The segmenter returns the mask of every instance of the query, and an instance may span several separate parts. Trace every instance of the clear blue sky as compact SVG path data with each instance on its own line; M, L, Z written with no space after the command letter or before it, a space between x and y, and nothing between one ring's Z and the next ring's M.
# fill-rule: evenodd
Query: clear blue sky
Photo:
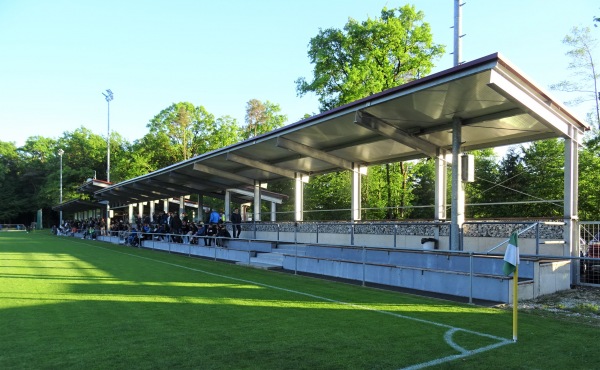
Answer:
M54 138L83 126L105 137L107 130L107 104L101 93L109 88L114 92L110 115L111 129L132 142L147 133L146 125L151 118L174 102L186 101L203 106L216 117L230 115L243 124L246 102L254 98L279 104L289 123L296 122L306 113L317 113L319 104L314 96L297 97L294 82L300 76L310 78L312 69L306 54L309 40L318 33L319 28L342 28L350 16L360 21L379 16L383 7L398 7L408 2L387 0L305 0L299 1L253 0L206 1L202 0L51 0L0 0L0 140L14 142L20 147L28 137L37 135ZM467 0L463 8L463 60L468 61L499 51L543 89L568 77L566 51L561 39L575 26L593 26L592 16L600 16L600 2L596 0L574 0L569 2L554 0ZM448 55L438 62L435 72L452 67L453 29L453 0L412 0L412 4L425 13L425 20L431 24L435 42L447 45ZM583 120L586 109L572 109ZM600 39L600 28L592 28L595 37ZM560 101L560 94L551 92Z

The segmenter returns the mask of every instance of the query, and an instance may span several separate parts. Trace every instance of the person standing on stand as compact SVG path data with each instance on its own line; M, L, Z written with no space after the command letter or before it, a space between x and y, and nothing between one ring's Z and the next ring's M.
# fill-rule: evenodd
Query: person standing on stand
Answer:
M231 220L233 227L233 237L238 239L241 233L241 216L238 208L236 208L231 215Z

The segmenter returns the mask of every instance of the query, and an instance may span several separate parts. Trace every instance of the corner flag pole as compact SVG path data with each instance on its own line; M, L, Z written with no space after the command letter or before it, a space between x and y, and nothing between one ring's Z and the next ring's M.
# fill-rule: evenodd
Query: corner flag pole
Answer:
M511 235L505 252L503 270L504 274L508 276L513 272L513 341L517 342L518 316L517 318L518 310L518 266L520 262L518 243L518 234L515 230Z
M517 342L518 324L518 263L514 272L513 281L513 342Z

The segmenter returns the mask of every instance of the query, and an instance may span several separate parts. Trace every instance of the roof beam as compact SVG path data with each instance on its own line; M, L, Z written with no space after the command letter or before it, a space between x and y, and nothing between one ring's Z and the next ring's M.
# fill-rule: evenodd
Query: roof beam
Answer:
M171 197L175 195L188 195L197 193L199 191L196 189L174 183L152 179L151 182L148 182L151 186L158 185L166 189L170 192L172 191L176 194L172 194ZM177 180L172 180L175 181Z
M543 101L530 92L525 90L522 85L518 85L499 72L493 71L490 76L490 81L488 86L501 95L521 106L526 112L534 117L542 124L563 137L571 137L569 130L570 123L552 108L548 103Z
M276 174L288 178L295 179L297 174L301 174L303 178L308 177L304 174L292 170L279 167L258 160L247 158L228 152L226 159L234 162L258 169L264 171Z
M235 193L243 195L250 198L251 200L254 196L254 192L249 190L239 189L235 188L237 189L228 189L231 193ZM282 204L283 202L282 198L272 197L268 195L264 194L261 190L261 200L267 201L278 204Z
M526 114L522 109L518 108L514 108L498 112L479 116L475 117L462 119L461 125L465 126L469 126L490 121L513 117ZM451 130L453 126L452 121L444 124L433 127L432 128L420 129L412 133L414 135L422 135L429 134L441 131Z
M202 172L219 177L225 178L231 180L250 185L254 185L254 180L250 178L228 172L210 167L203 164L198 163L194 163L193 168L196 171Z
M147 200L147 198L143 198L138 194L133 194L129 192L117 191L113 189L102 194L103 198L109 198L113 199L120 200L127 204L129 203L143 201Z
M438 150L437 146L412 134L407 133L372 115L363 111L357 111L356 114L354 123L378 133L379 135L387 137L409 147L410 147L430 157L434 157L437 156Z
M190 176L186 174L182 174L177 172L170 172L169 177L176 179L181 185L188 186L196 188L200 191L206 191L212 188L221 189L225 189L226 187L224 184L216 183L212 181L205 180L203 179L201 180L196 177Z
M140 196L143 200L144 198L148 198L150 197L142 192L136 191L132 189L126 188L121 186L113 189L113 191L117 194L121 194L126 195L129 197L137 197L137 199L140 199Z
M305 156L317 159L331 164L337 167L346 169L353 170L353 163L350 161L306 145L281 137L277 138L276 146L287 149Z
M158 199L163 199L171 197L172 195L164 192L156 186L149 185L136 182L132 184L132 187L142 192L155 197Z

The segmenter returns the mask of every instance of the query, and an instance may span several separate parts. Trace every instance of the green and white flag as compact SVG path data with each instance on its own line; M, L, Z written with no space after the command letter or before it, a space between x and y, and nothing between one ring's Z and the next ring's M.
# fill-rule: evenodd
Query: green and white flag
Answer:
M517 241L517 234L515 231L511 236L505 253L504 260L503 271L505 275L509 275L515 271L518 264L520 260L519 257L519 253Z

